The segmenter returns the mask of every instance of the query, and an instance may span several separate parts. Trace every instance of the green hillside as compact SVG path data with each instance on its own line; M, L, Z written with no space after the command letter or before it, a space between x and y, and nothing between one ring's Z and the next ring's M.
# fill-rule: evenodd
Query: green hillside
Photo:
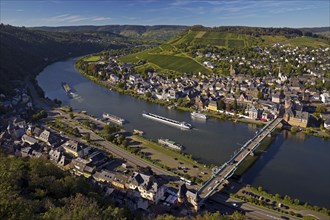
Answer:
M214 46L226 48L228 49L243 48L255 46L271 46L276 43L289 44L293 46L307 46L316 48L322 46L326 47L330 43L325 39L315 37L305 36L299 36L289 37L282 35L261 35L255 34L255 35L239 33L221 32L216 31L212 30L207 31L203 30L199 31L194 30L190 30L183 35L182 35L170 40L168 43L180 47L197 45L206 46Z
M136 63L139 61L144 61L147 63L136 67L137 72L142 72L150 68L155 70L168 71L194 73L202 72L203 73L210 73L211 69L206 68L202 63L201 59L191 57L194 56L192 52L200 49L209 51L213 48L233 50L238 50L258 46L272 46L277 43L290 45L293 47L312 47L316 48L321 47L328 47L329 43L328 39L318 37L308 32L304 32L298 29L280 28L264 28L242 27L228 27L208 28L200 26L194 26L159 46L145 51L128 55L119 59L123 62L130 63Z
M184 72L190 73L194 72L195 73L199 72L208 73L211 71L207 69L204 66L189 56L182 53L175 53L176 48L166 44L155 48L151 50L147 50L142 52L131 54L120 59L122 62L131 63L135 63L142 60L148 62L142 66L138 66L136 70L142 73L145 69L149 69L151 68L157 70L167 71ZM173 49L173 51L170 50Z
M196 31L190 30L183 36L179 36L171 40L169 43L179 46L182 45L195 45L197 44L205 46L209 45L227 48L239 48L246 47L250 46L250 45L253 40L252 38L246 35L240 34L222 32L200 31Z

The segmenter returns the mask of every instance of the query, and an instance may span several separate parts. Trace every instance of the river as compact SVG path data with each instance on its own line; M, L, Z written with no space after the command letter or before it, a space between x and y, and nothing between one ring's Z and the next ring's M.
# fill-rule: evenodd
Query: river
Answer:
M229 159L231 155L253 136L257 129L255 125L210 119L206 121L191 119L190 114L186 112L175 110L170 110L163 106L154 104L112 91L96 84L83 77L74 67L74 59L53 63L45 68L37 77L38 84L44 90L47 97L60 99L64 105L70 105L75 110L84 110L100 118L103 113L110 113L126 119L128 123L124 125L125 129L130 131L137 129L144 131L147 138L155 139L162 138L168 138L181 144L185 147L184 151L202 162L220 165ZM329 171L330 163L330 147L329 141L314 137L305 137L301 135L292 135L288 132L282 132L273 141L267 151L243 177L243 181L254 186L261 186L273 193L286 194L303 201L308 201L309 203L330 208L330 175ZM182 130L141 117L144 110L180 121L185 121L192 124L194 128L190 130ZM74 98L69 98L61 86L62 81L68 83L78 96Z

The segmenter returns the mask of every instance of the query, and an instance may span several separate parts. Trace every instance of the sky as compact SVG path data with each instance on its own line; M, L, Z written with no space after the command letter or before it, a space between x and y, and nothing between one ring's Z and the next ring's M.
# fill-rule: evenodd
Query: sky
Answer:
M90 0L27 0L23 1L13 0L0 0L0 17L1 23L17 26L24 26L28 27L39 26L60 26L128 24L133 25L201 25L210 27L231 25L238 26L281 27L319 27L330 26L330 0L98 0L94 1Z

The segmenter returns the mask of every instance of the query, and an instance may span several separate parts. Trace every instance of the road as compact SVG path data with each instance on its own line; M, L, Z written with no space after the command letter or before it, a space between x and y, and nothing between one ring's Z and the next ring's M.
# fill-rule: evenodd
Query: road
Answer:
M211 196L210 201L212 203L216 203L224 205L224 207L219 210L223 213L225 213L231 210L244 211L244 212L248 218L253 219L275 219L279 220L282 219L281 216L285 216L289 219L295 219L295 218L264 208L248 203L232 198L229 198L228 196L218 193ZM238 206L236 207L233 206L234 202Z
M50 102L47 102L47 100L39 97L37 92L32 82L27 78L26 80L25 78L25 82L29 90L32 100L34 106L38 108L43 109L46 111L51 109L52 107Z
M95 142L103 147L109 152L115 156L119 158L121 158L137 166L144 167L145 167L149 166L156 174L160 175L164 175L163 177L167 179L172 179L175 175L172 173L153 164L153 163L146 161L141 158L136 156L114 144L110 142L105 140L101 137L95 133L93 131L82 126L74 126L77 127L81 134L89 133L91 141ZM61 110L57 109L58 110L53 110L52 113L58 113L62 116L65 117L68 122L71 120L68 113L65 112ZM92 120L103 125L105 125L106 124L102 122L85 115L79 114L78 118L79 117L87 119Z

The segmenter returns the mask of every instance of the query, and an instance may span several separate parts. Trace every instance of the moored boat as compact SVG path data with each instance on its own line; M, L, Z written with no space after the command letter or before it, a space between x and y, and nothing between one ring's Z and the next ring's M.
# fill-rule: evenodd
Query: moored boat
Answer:
M143 113L142 115L147 118L155 120L166 124L178 127L184 129L191 129L192 127L192 125L186 122L181 122L171 119L165 117L150 113Z
M191 112L190 116L191 114L191 117L201 119L207 119L207 116L204 114L196 112Z
M110 120L110 121L115 123L121 125L125 123L125 119L118 117L117 116L106 113L103 113L103 118Z
M158 143L162 145L166 146L172 149L178 150L182 150L183 148L183 146L168 139L158 139Z

